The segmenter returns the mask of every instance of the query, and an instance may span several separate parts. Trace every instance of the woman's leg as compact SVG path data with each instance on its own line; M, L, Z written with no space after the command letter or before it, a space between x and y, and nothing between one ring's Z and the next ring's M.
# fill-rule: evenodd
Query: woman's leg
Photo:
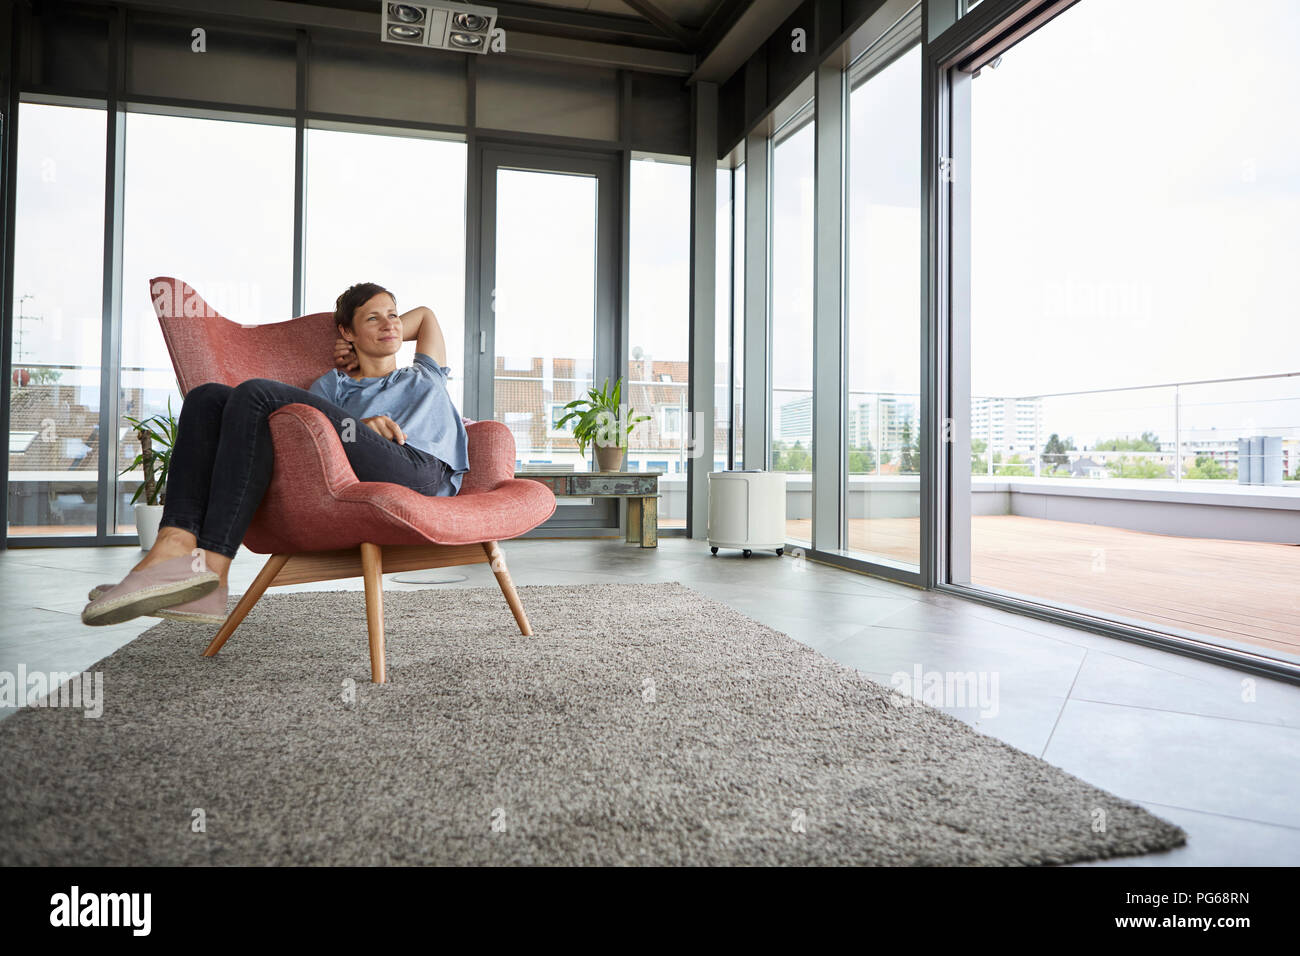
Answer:
M234 389L221 383L206 383L193 388L185 397L179 418L166 488L164 509L159 528L173 527L198 535L206 512L225 404Z
M178 423L165 492L165 503L157 538L152 549L132 570L138 569L185 554L192 554L197 547L196 538L206 514L225 405L233 389L221 383L205 383L194 388L185 397ZM222 586L226 584L229 562L224 556L203 555L208 567L219 574Z

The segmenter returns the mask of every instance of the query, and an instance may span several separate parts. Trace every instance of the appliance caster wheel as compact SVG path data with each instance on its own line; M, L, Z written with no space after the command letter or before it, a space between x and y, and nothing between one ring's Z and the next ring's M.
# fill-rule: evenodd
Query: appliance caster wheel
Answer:
M712 554L715 555L718 553L718 547L715 546L710 548Z
M747 559L751 556L752 552L750 549L743 549L743 557Z
M782 556L784 551L784 549L779 547L776 551L777 556Z

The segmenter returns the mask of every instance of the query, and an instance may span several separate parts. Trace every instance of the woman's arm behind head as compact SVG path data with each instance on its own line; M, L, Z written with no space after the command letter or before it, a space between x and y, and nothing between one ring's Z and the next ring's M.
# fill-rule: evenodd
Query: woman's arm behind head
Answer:
M430 356L441 366L447 366L446 346L444 334L434 312L427 307L420 306L401 315L404 341L416 340L416 351Z

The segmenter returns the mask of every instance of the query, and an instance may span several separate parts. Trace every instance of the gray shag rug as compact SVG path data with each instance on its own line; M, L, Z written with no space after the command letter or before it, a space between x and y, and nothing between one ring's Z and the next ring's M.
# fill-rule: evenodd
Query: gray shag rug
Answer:
M982 865L1053 864L1165 850L1186 842L1181 829L926 705L897 706L894 691L677 582L518 588L536 634L522 637L496 587L386 593L389 684L370 684L363 597L358 591L266 595L217 657L201 658L212 628L163 621L90 669L103 675L104 711L96 720L72 708L24 708L0 724L0 863L81 865L230 864L757 864Z

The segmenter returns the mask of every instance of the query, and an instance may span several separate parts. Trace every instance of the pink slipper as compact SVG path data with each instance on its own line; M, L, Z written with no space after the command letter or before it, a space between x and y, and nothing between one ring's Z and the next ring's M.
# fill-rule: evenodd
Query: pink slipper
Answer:
M119 583L86 605L81 616L84 624L95 626L117 624L168 607L192 601L207 595L219 587L219 577L216 572L206 569L196 572L193 567L194 557L186 554L131 572Z
M228 586L220 586L209 595L193 601L168 607L152 612L150 616L191 623L222 624L227 618ZM110 583L94 586L89 593L88 599L93 601L117 585Z
M221 625L227 618L228 586L220 586L206 596L185 603L167 607L155 612L159 617L180 622Z

